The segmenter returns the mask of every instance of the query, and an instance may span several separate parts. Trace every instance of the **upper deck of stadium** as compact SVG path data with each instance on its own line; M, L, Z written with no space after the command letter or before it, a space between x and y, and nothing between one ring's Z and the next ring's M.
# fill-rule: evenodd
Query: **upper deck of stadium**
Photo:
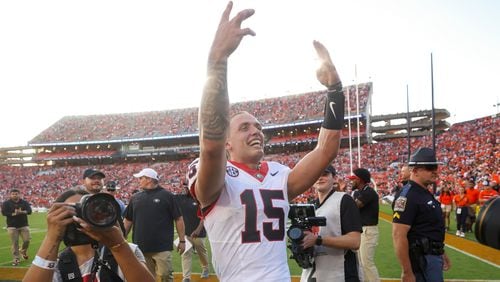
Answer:
M64 117L29 141L29 145L40 145L58 143L75 143L97 141L125 140L161 137L197 133L198 108L186 108L162 111L99 115L77 116L68 116ZM236 113L244 110L254 115L266 126L283 124L322 119L325 100L325 90L313 92L231 104L231 112ZM372 92L372 82L358 84L359 104L359 114L365 116L369 115L369 103ZM351 116L358 114L356 95L356 85L345 86L345 90L349 89L349 99L346 99L346 114L350 112ZM347 109L349 103L349 111Z

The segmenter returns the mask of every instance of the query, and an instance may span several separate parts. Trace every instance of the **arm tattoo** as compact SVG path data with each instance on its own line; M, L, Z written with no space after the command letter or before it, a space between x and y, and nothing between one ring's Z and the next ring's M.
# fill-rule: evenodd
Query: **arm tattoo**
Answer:
M227 62L216 62L218 63L209 62L208 69L208 76L203 95L200 108L200 137L204 139L215 140L221 140L225 139L227 129L229 125L229 102L227 86Z
M51 254L54 253L55 253L57 257L57 253L59 246L59 244L53 244L49 249L48 253L45 257L44 259L49 260Z

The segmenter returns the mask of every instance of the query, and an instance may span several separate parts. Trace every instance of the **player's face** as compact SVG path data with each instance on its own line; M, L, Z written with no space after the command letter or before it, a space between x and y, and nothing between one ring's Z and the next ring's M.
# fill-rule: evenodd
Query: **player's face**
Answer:
M313 186L317 192L323 193L327 193L328 192L333 188L334 178L332 174L328 172L323 172L323 173L318 179Z
M229 134L226 144L226 150L229 152L231 160L244 163L258 163L264 155L264 135L262 131L262 126L254 116L248 113L244 112L233 117L230 123Z
M95 176L85 178L84 181L84 185L89 193L99 193L101 190L103 186L103 178L99 175L93 175Z

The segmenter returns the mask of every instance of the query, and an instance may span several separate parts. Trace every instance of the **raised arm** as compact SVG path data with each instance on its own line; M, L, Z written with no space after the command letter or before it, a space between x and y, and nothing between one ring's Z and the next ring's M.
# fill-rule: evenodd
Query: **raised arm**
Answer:
M323 123L319 133L318 142L317 146L300 161L291 172L288 181L288 196L290 200L303 193L310 188L336 156L339 150L341 133L344 117L344 98L341 81L333 63L332 62L328 51L323 44L315 40L313 43L319 57L321 64L317 72L318 81L326 87L328 91L325 107L325 115Z
M242 29L241 24L244 20L253 15L254 10L249 9L241 11L234 17L230 20L230 15L233 3L229 2L222 16L210 50L208 62L207 75L207 80L204 89L199 112L200 142L200 165L197 180L195 184L195 190L196 196L203 208L215 201L223 188L226 162L225 146L229 123L229 102L227 86L227 62L229 57L238 46L245 35L256 35L251 29L246 28Z

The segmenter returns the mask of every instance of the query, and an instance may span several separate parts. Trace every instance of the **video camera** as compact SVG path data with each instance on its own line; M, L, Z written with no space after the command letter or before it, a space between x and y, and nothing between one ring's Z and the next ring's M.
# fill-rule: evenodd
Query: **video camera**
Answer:
M291 220L291 224L287 232L290 242L288 246L292 253L291 258L295 259L299 266L305 269L312 267L314 260L314 247L310 247L305 249L302 248L301 244L304 237L304 231L311 231L313 226L326 226L326 217L315 217L315 207L311 204L291 204L288 216Z
M121 212L120 207L112 195L104 193L97 193L99 194L85 195L81 198L80 202L75 204L76 216L82 219L95 227L104 228L115 225L118 220L121 220ZM67 226L63 241L66 246L74 246L95 243L94 240L89 237L76 229L80 228L79 224L74 223Z

